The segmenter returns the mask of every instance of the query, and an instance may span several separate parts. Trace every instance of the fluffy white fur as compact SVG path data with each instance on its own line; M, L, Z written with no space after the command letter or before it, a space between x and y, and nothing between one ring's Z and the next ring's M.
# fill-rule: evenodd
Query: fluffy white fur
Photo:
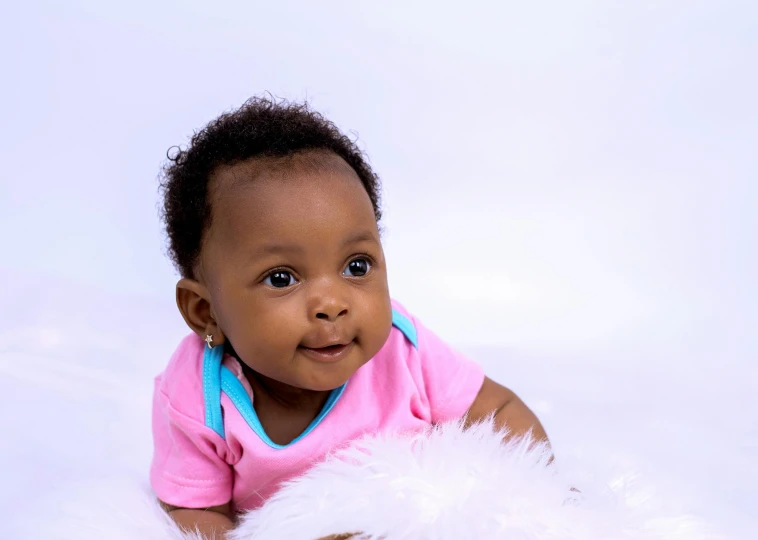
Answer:
M546 467L547 456L544 447L528 448L528 440L517 440L505 445L489 423L463 431L458 424L449 424L410 438L383 436L369 437L334 455L285 487L263 507L246 515L231 540L313 539L336 533L360 532L359 538L416 539L441 539L486 538L516 540L714 540L722 538L694 519L665 507L663 503L623 479L600 488L589 485L572 486L559 462ZM32 526L38 533L33 538L92 540L177 540L185 538L161 512L146 487L105 478L96 485L82 485L78 491L67 488L52 519ZM583 492L571 491L576 486Z

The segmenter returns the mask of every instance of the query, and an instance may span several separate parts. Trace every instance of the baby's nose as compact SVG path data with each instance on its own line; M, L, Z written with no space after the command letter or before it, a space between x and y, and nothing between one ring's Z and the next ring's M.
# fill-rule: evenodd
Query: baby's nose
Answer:
M346 306L343 307L339 302L333 302L326 305L316 312L316 318L326 320L333 321L342 316L346 315L349 312Z

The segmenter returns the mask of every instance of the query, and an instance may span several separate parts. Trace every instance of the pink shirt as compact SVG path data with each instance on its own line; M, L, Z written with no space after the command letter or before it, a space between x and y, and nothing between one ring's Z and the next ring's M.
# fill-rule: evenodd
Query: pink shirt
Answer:
M484 375L480 367L449 347L412 317L398 303L393 302L393 328L386 343L376 356L358 370L343 388L333 393L319 418L297 439L286 446L274 445L265 434L254 429L257 418L252 407L253 394L237 360L226 354L222 364L235 376L239 393L220 393L221 426L209 427L204 393L208 395L208 367L204 375L205 343L195 334L186 337L177 348L164 372L156 378L153 411L154 453L150 476L153 489L162 501L179 507L202 508L231 502L236 510L246 510L258 507L275 493L280 484L301 474L335 447L356 439L367 433L420 430L434 423L461 418L472 404L483 382Z

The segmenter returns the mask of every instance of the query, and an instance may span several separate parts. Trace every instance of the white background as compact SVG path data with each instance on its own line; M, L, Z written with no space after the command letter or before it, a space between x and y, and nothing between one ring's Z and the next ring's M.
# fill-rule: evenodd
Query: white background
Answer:
M221 112L263 92L311 103L346 131L354 131L384 184L384 232L392 294L439 334L480 360L493 377L515 389L540 414L560 454L624 462L662 485L676 486L691 509L737 535L756 529L758 471L758 141L758 9L753 2L477 2L473 3L245 2L5 3L0 16L1 187L0 404L6 436L0 444L3 466L0 508L30 505L50 488L113 466L113 455L149 457L149 382L186 329L173 305L175 274L167 259L158 215L157 176L166 151Z

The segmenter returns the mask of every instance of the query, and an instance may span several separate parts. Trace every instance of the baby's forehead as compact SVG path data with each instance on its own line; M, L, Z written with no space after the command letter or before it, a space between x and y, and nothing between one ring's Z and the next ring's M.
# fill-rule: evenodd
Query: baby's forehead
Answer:
M309 149L285 155L264 155L228 164L224 164L217 166L210 176L209 193L212 196L222 190L246 187L257 180L285 180L289 177L312 173L337 172L346 173L360 180L352 167L339 156L327 150L319 149Z
M253 230L266 235L269 228L280 228L283 220L292 226L322 215L323 219L341 220L344 224L369 222L375 226L375 215L372 203L363 183L353 169L337 155L311 152L291 156L250 160L232 165L218 171L216 175L216 185L209 187L210 219L209 224L212 237L218 234L250 237Z
M266 246L299 246L301 253L314 252L321 258L325 252L338 253L348 243L353 245L357 236L380 243L378 228L371 200L360 178L346 163L343 168L337 161L318 161L321 156L299 156L296 160L276 161L274 167L266 167L267 163L241 163L219 172L218 185L211 197L211 217L203 251L213 260L219 257L224 260L243 258L248 262L256 259Z

